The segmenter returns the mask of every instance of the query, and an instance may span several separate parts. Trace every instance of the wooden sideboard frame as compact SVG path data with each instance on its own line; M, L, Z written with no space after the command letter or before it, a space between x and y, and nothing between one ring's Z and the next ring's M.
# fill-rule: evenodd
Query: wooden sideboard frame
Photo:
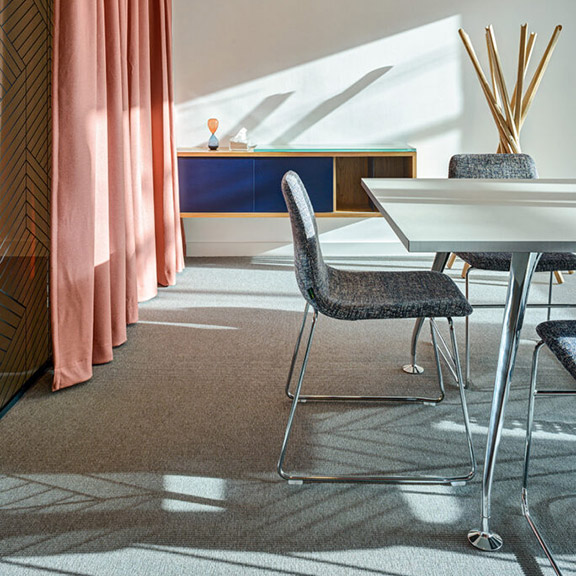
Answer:
M178 149L178 158L252 158L329 157L333 159L333 212L317 212L316 217L364 217L379 216L361 185L361 178L371 177L390 178L415 178L417 167L417 153L415 149L404 144L392 147L383 146L373 149L352 148L340 149L255 149L251 151L210 150L197 148L186 148ZM181 212L181 218L207 217L288 217L288 212Z

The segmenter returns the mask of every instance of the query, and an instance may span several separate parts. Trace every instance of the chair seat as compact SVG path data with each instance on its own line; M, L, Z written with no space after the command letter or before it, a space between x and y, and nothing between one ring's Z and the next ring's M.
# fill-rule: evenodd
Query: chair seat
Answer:
M321 313L334 318L348 320L435 317L458 317L467 316L472 312L472 308L454 282L447 276L438 272L425 271L379 272L358 272L342 270L328 267L328 285L316 294L312 303Z
M537 333L547 346L574 378L576 378L576 321L572 320L554 320L540 323L536 329Z
M476 253L457 253L457 256L474 268L483 270L508 272L510 268L511 258L511 253L485 252L480 252ZM543 253L536 267L536 272L548 272L576 270L576 255L572 253Z

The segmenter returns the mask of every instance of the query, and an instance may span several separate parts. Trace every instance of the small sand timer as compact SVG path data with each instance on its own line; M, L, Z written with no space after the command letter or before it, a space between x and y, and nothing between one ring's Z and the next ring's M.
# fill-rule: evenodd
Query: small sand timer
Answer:
M210 118L207 123L209 129L211 133L211 135L208 142L208 146L210 150L217 150L219 146L219 141L215 134L216 130L218 129L219 123L218 119L214 118Z

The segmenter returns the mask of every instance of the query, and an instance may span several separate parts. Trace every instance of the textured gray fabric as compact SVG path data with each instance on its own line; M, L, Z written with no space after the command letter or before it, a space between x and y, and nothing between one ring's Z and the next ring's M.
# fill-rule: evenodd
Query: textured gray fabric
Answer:
M576 378L576 321L572 320L555 320L541 323L536 328L537 333L552 352L573 377Z
M454 156L450 159L449 168L449 178L462 178L479 179L483 178L490 179L532 179L538 177L536 166L532 158L526 154L459 154Z
M493 271L509 271L511 260L511 253L503 253L481 252L479 253L458 253L458 256L474 268ZM536 272L546 272L576 270L576 256L572 253L543 253L536 267Z
M313 209L306 190L299 176L294 171L286 172L282 182L282 190L291 220L294 245L296 275L299 287L305 299L318 311L330 317L347 320L398 318L439 317L457 317L469 315L473 310L453 281L446 275L436 272L423 271L413 272L353 272L336 269L325 264L318 239L318 233Z
M317 296L329 292L329 276L328 267L324 261L318 238L318 231L313 209L309 197L299 176L294 172L290 171L285 174L282 181L282 190L290 217L294 246L296 276L299 288L306 300L316 308L314 293Z
M538 177L536 166L533 159L528 154L462 154L451 157L449 165L449 178L467 178L482 179L486 178L505 179L533 179ZM510 271L511 253L501 253L483 252L481 253L457 253L457 256L474 268L493 271ZM544 253L541 258L536 268L536 272L549 272L575 269L576 263L576 255L569 253Z

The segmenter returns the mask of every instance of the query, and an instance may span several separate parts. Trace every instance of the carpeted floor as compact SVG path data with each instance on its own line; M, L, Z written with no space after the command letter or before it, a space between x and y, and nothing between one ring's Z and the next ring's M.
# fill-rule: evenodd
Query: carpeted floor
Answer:
M260 257L240 259L190 259L177 284L141 306L140 323L129 328L129 339L110 364L96 367L92 381L53 395L48 376L39 382L0 422L0 575L5 576L64 575L84 576L263 575L327 575L332 576L549 575L553 574L520 511L520 488L529 372L535 325L546 317L542 310L528 311L505 424L493 494L493 525L506 540L502 552L486 554L475 551L466 541L467 530L479 527L482 464L502 311L482 310L473 315L472 383L468 398L480 471L466 487L343 485L289 485L277 476L275 468L290 405L282 392L303 308L289 258ZM456 389L447 376L447 400L436 407L374 406L351 409L327 404L301 406L287 465L292 469L327 472L347 469L442 472L466 469L465 443ZM309 368L306 390L392 391L432 389L432 348L425 337L419 355L427 370L419 377L404 375L399 368L408 358L412 321L346 323L321 318ZM576 400L542 400L538 403L531 503L566 575L576 574L575 516L576 508ZM333 265L355 269L430 269L430 257L396 256L386 259L331 259ZM470 300L503 300L505 277L476 272ZM574 383L550 356L542 357L541 378L571 387ZM576 280L569 275L564 285L555 287L555 299L574 302ZM531 301L545 299L548 278L541 276L532 284ZM567 318L574 313L564 310L553 314ZM463 323L457 322L458 333L463 344ZM459 267L450 274L459 280Z

